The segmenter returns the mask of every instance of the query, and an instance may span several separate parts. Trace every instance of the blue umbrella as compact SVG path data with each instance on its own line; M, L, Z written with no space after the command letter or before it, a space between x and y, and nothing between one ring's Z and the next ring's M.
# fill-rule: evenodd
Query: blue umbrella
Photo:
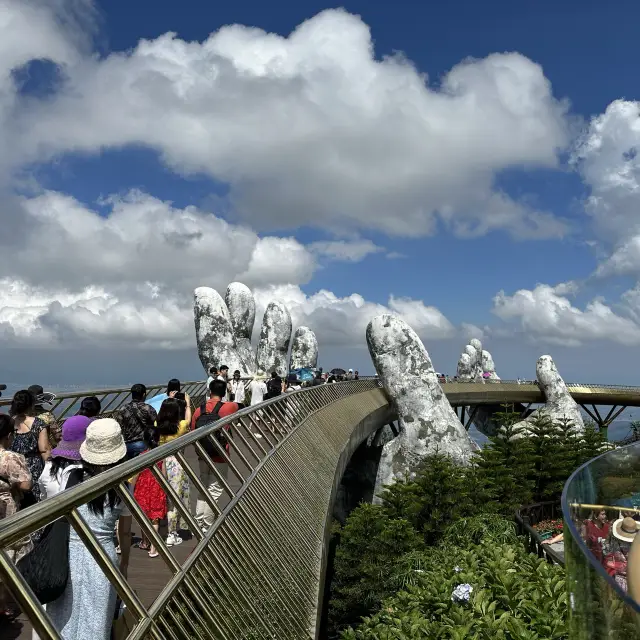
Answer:
M145 401L148 405L152 406L158 413L161 406L165 399L169 397L166 393L161 393Z
M297 369L291 370L290 374L295 374L298 379L302 382L312 381L314 378L314 374L310 368L301 368Z

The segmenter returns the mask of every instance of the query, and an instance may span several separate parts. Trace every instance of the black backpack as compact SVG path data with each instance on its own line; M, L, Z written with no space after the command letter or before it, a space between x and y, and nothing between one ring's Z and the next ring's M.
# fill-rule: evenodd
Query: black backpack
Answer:
M41 604L47 604L59 598L65 591L69 576L69 543L70 525L67 519L62 517L46 526L39 540L35 545L32 551L25 556L17 563L17 567L24 579L30 587ZM82 481L83 474L81 470L74 470L70 473L65 489L69 489Z
M201 405L200 410L200 414L195 423L195 429L202 428L215 422L220 419L219 412L224 402L218 401L211 413L207 413L206 408L206 402ZM223 427L212 435L224 450L229 443L227 435L231 436L230 427ZM220 453L209 440L207 437L200 442L207 453L210 457L220 457Z
M273 378L268 381L267 386L267 398L269 399L281 395L282 391L282 382L280 378Z

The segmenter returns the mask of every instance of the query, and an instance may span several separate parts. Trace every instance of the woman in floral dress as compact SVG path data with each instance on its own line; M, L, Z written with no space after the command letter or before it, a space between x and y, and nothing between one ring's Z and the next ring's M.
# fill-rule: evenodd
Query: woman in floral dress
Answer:
M10 409L10 414L13 418L14 430L15 432L11 450L24 456L32 477L32 487L30 492L26 492L22 501L22 508L40 500L40 489L38 482L44 468L45 462L50 458L50 446L46 424L39 418L33 416L36 400L34 395L27 390L21 390L14 395Z
M0 414L0 520L15 514L19 508L21 493L30 490L32 486L32 478L26 462L23 456L10 450L11 442L13 435L13 421L8 415ZM0 583L0 620L15 617L19 612L13 608L13 602L4 587ZM27 538L19 541L6 550L10 558L16 563L33 548L31 541Z
M159 444L161 445L171 441L189 432L191 419L191 410L187 400L188 396L176 394L176 397L165 400L161 406L157 422L158 431L160 435ZM189 479L182 467L174 456L168 456L165 460L165 469L169 483L179 496L182 503L189 509ZM167 513L168 533L166 541L167 546L180 545L183 541L178 532L179 528L186 529L186 523L182 522L178 511L173 504Z

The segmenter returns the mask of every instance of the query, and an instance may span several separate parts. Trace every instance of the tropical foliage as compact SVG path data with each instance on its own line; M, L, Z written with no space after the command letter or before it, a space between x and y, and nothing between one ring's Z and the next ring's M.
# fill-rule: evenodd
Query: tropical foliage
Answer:
M338 540L329 608L329 635L350 640L361 639L463 638L529 640L566 638L566 604L563 569L549 565L527 552L516 536L512 519L515 510L523 504L559 499L564 483L573 470L603 450L603 437L592 424L580 435L566 422L554 423L543 415L531 420L527 437L513 430L519 416L507 408L498 417L501 427L467 467L462 467L443 454L430 455L413 474L384 489L381 505L361 505L350 516L344 527L335 529Z
M503 543L487 540L468 549L445 546L405 557L403 564L409 564L413 573L411 581L396 595L386 600L381 611L370 618L366 618L357 630L349 629L341 635L344 640L372 640L401 639L494 640L498 638L513 640L558 640L566 638L566 594L563 569L526 552L519 542Z

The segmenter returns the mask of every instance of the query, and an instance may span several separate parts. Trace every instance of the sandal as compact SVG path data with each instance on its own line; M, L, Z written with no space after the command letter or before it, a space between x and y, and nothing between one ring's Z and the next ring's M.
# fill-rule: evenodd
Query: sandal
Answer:
M117 555L121 555L121 548L119 544L118 546L116 546L115 550Z
M136 545L139 549L146 551L149 551L150 549L150 544L145 544L141 542Z
M148 554L150 558L153 558L158 557L159 553L157 551L155 552L149 552Z

